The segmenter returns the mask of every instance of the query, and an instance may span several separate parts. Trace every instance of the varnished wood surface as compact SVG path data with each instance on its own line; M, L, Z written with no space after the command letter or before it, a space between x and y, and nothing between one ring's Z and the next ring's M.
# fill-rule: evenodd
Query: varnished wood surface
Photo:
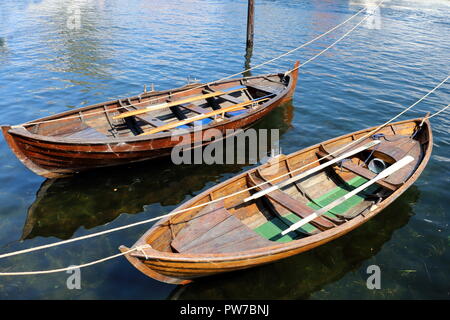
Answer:
M314 248L346 234L372 218L389 205L413 184L424 169L430 157L432 149L432 134L429 122L425 121L422 127L413 140L419 142L421 153L415 169L412 173L404 173L405 181L394 190L384 188L382 201L373 206L370 202L362 203L371 210L363 209L361 213L351 217L343 223L321 232L288 242L283 243L271 242L270 246L246 250L236 246L236 251L224 252L215 252L213 247L210 253L201 253L177 252L170 247L170 243L200 210L191 210L161 221L146 232L134 245L150 244L153 248L145 249L145 254L137 252L130 254L127 258L143 272L149 276L161 281L173 283L185 283L196 278L248 268L276 261ZM236 176L198 195L175 210L184 209L236 191L247 186L248 175L253 175L258 171L267 176L276 177L280 174L288 173L288 162L290 170L306 165L317 159L322 151L321 146L325 146L328 150L339 148L361 137L375 128L370 128L326 141L286 156L279 157L271 162ZM224 207L243 222L257 224L257 220L264 220L267 214L254 202L242 207L242 200L250 195L250 191L223 201ZM357 176L351 172L336 168L328 169L314 177L301 182L308 192L313 192L319 184L328 189L332 186L333 174L337 175L340 179L348 179ZM423 119L419 118L395 123L377 131L391 137L396 134L412 136ZM174 228L169 231L169 225L178 225ZM277 165L277 170L273 171L273 165ZM299 195L297 199L302 200L303 195ZM366 143L372 138L368 138L362 143ZM328 180L321 178L329 176ZM309 169L304 167L301 171ZM364 158L366 154L359 156Z
M161 120L164 114L158 118L149 114L141 114L136 117L114 120L114 117L128 110L136 109L135 105L144 101L152 101L152 103L164 103L168 97L177 94L178 99L202 92L202 88L191 91L186 91L194 86L190 85L176 89L146 93L136 96L97 104L35 120L18 127L2 126L2 131L10 148L21 162L35 173L48 178L57 178L100 167L112 166L147 160L169 155L173 147L181 141L195 141L199 135L194 135L193 128L183 132L166 131L142 136L145 131L167 123ZM268 75L228 80L211 85L216 91L252 82L264 81L270 83L279 93L256 108L237 116L212 123L203 127L203 130L214 128L225 134L228 129L246 129L275 108L291 99L296 86L298 74L296 70L285 78L283 74ZM249 88L254 98L263 96L264 92L259 92ZM225 107L232 103L222 99L220 103ZM271 82L265 80L267 77L280 80ZM49 122L33 125L34 122ZM99 114L94 114L99 110L103 112ZM192 111L183 108L187 113ZM203 142L203 146L209 142ZM65 119L60 121L54 119Z

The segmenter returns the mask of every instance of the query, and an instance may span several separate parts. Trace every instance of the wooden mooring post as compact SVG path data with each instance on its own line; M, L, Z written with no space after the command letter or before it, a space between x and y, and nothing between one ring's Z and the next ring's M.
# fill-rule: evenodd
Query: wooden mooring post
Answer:
M247 44L247 49L253 47L254 29L254 0L248 0L248 7L247 26L247 41L246 46Z
M246 51L245 58L245 64L244 69L249 69L253 50L254 26L254 0L248 0L248 5L247 26ZM251 72L249 71L242 74L245 76L251 76Z

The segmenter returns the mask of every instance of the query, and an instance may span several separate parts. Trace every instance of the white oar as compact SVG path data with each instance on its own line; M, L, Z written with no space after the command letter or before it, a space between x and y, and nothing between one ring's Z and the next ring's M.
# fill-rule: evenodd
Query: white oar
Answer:
M292 183L303 178L321 170L325 168L346 158L361 152L374 146L381 142L378 140L374 140L362 146L352 150L336 158L302 173L271 187L258 192L249 197L245 198L243 202L247 202L256 199L282 187Z
M321 215L342 203L358 193L365 189L379 180L384 178L390 175L396 171L400 169L414 160L414 158L410 156L406 156L400 160L390 166L384 170L372 179L352 191L332 202L326 206L313 213L304 219L292 225L281 233L282 235L286 235L286 234L299 228L320 216Z

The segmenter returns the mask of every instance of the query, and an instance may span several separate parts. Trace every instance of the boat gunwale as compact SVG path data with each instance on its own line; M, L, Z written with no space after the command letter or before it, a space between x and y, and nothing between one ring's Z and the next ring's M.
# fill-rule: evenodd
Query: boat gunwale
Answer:
M364 215L359 215L344 223L328 230L323 231L318 234L284 243L274 243L274 245L240 252L218 253L198 253L194 254L166 252L159 251L152 248L144 249L145 255L141 252L134 252L130 254L133 257L142 260L150 261L154 260L172 262L183 262L187 263L204 262L215 262L220 263L230 261L248 260L260 258L267 256L289 252L293 252L292 255L308 250L335 239L353 230L369 220L387 207L409 188L418 178L425 168L431 156L433 145L433 136L429 120L425 119L424 123L427 129L428 141L422 145L427 144L427 149L423 151L424 155L419 165L405 183L383 200L382 205ZM244 172L232 178L228 179L214 187L206 190L175 209L173 210L181 210L190 206L203 197L221 188L234 182L234 181L254 172L258 169L262 169L270 165L268 162L262 165ZM376 126L327 140L306 148L287 155L283 160L319 148L321 144L328 144L358 134L373 130ZM168 221L172 217L168 217L158 222L143 234L132 247L133 248L146 244L146 239L160 226ZM398 125L415 122L416 125L424 120L424 118L417 118L396 122L389 125ZM303 250L301 250L307 246L311 248ZM373 133L375 133L386 127L383 127Z

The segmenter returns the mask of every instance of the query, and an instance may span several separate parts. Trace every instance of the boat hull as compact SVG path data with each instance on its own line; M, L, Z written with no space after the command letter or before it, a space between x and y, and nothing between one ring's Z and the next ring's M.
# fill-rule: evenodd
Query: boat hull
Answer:
M161 254L155 250L145 249L146 256L152 257L145 260L139 259L129 254L125 255L129 262L139 270L148 276L156 280L172 284L187 284L198 278L206 277L224 273L247 269L271 263L293 256L320 246L342 236L363 224L366 220L357 222L353 226L338 231L334 234L318 240L313 243L303 244L298 244L293 248L288 248L275 252L264 252L259 254L245 255L240 257L229 256L206 255L191 257L187 256L181 257L176 254ZM130 249L122 245L119 249L124 253ZM372 213L374 217L381 210L378 210ZM135 247L144 243L140 243L133 246Z
M423 155L419 165L411 176L379 205L372 207L366 214L361 214L346 222L333 228L305 238L285 243L275 243L269 247L240 252L213 254L195 254L168 252L159 251L152 248L144 249L140 252L134 252L126 255L127 259L140 271L157 280L170 283L185 284L197 278L250 268L274 262L315 248L340 237L352 231L371 219L387 207L408 189L417 179L427 164L431 154L433 142L429 121L425 120L424 125L426 129ZM224 188L228 185L236 184L246 175L255 173L259 168L255 168L228 180L200 194L173 211L182 210L197 205L200 199L204 199L207 195ZM329 140L317 145L299 151L285 157L292 158L296 156L309 155L315 153L321 145L329 145L338 144L342 141L352 141L376 128L374 127ZM165 218L150 229L131 248L147 244L150 237L153 239L159 236L158 232L168 225L169 218ZM424 119L415 119L395 123L387 128L382 129L377 133L401 131L403 127L418 126ZM122 253L129 249L125 247L121 247ZM260 167L266 167L271 164L266 164Z
M203 147L210 142L201 140L203 136L190 130L180 134L168 133L162 133L144 136L138 136L131 139L123 138L104 140L71 140L34 134L20 126L2 126L3 135L10 148L21 162L29 169L35 173L47 178L58 178L71 175L79 172L104 167L114 166L149 160L170 155L175 146L180 146L180 141L188 141L197 147ZM246 129L264 117L275 108L291 100L297 83L298 69L290 75L289 85L280 94L265 103L261 107L245 116L221 122L207 129L219 130L225 139L228 130Z

